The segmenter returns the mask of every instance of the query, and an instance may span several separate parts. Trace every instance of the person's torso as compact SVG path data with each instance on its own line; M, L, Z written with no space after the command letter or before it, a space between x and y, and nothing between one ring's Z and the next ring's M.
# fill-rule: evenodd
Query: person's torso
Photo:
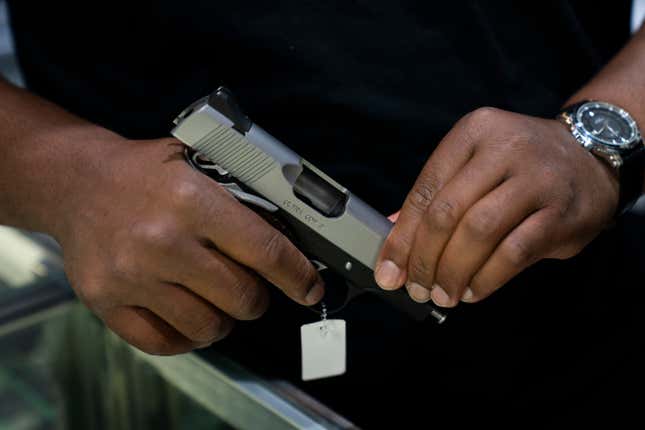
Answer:
M168 135L173 117L191 102L223 84L232 89L251 118L383 213L396 211L433 148L460 117L479 106L489 106L548 117L610 57L628 37L629 2L616 2L602 8L585 2L544 1L534 2L341 0L217 1L213 0L76 2L46 2L9 0L20 62L29 88L76 113L131 138L154 138ZM574 261L540 263L483 303L456 309L444 327L414 324L372 298L359 299L340 315L348 318L350 371L346 377L306 386L324 400L355 419L357 414L373 414L362 422L379 423L387 409L375 410L365 396L387 388L390 403L406 408L405 382L415 380L424 388L439 387L443 397L428 402L447 412L459 410L463 395L484 405L495 404L495 395L512 396L515 402L528 404L551 389L550 382L564 378L568 387L580 387L588 371L610 356L607 349L594 344L594 332L603 328L606 342L621 343L619 317L609 329L597 308L600 291L615 279L602 265L618 258L610 238ZM285 300L258 323L242 324L223 346L240 352L239 359L264 372L298 378L298 324L316 317ZM570 373L574 360L579 359L577 371ZM424 409L404 413L425 415Z
M595 39L569 2L456 1L450 2L341 0L325 2L296 0L219 2L213 0L76 2L39 2L24 0L10 2L20 60L30 88L84 117L132 138L167 136L173 116L186 105L223 84L232 89L251 118L382 210L394 210L429 154L456 119L479 106L492 106L535 115L552 116L566 98L589 77L607 56L607 43L615 50L628 31L627 7L613 6L607 20L614 33ZM387 171L382 182L370 177L375 170Z

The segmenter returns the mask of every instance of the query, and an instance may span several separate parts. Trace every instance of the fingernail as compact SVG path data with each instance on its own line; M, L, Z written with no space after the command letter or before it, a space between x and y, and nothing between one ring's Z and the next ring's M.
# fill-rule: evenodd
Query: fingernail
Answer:
M319 302L323 298L324 294L324 286L322 280L320 280L310 289L305 298L305 302L309 305L313 305Z
M406 285L408 290L409 294L413 300L420 303L424 303L430 300L431 296L431 292L427 289L417 283L410 283Z
M396 288L400 286L399 282L400 282L401 273L402 273L395 263L389 260L385 260L379 264L375 272L375 278L377 283L380 287L384 289L391 290Z
M473 299L474 295L472 290L470 288L466 288L466 289L463 294L461 301L465 302L469 302Z
M450 299L446 292L438 285L436 283L432 288L431 293L431 297L434 303L439 306L446 307L450 305Z
M388 216L388 218L389 220L394 223L397 221L400 214L400 211Z

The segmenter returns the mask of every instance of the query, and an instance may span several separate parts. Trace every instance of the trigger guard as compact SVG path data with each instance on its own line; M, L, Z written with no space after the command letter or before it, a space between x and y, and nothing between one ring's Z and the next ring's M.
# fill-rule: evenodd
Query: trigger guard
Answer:
M327 315L331 315L344 309L349 303L353 299L365 291L355 286L334 272L328 269L326 265L315 259L309 259L319 272L325 283L325 294L322 300L315 305L308 307L315 313L322 315L322 303L325 304Z

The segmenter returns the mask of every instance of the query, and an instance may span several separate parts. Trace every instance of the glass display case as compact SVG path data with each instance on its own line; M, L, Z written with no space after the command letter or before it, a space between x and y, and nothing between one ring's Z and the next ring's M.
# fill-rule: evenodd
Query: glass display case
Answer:
M76 300L66 281L56 243L45 237L0 226L0 386L0 428L5 429L198 429L351 429L355 426L286 382L263 380L222 355L209 354L208 360L193 353L170 357L150 356L128 345L110 331Z

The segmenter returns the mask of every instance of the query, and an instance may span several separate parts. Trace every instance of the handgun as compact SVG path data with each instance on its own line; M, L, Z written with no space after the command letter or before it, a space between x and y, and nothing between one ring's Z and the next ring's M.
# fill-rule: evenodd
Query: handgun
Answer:
M379 251L393 225L388 219L250 120L243 112L231 92L226 87L220 87L211 94L196 101L175 117L172 134L185 145L187 161L195 168L210 176L240 201L257 211L266 214L311 261L323 277L327 286L324 300L330 313L346 304L357 295L366 292L375 293L416 320L424 320L430 315L441 324L447 316L430 303L419 303L412 300L403 288L393 291L385 291L376 284L373 271ZM338 285L341 281L345 283L342 294ZM328 302L336 296L337 306Z

